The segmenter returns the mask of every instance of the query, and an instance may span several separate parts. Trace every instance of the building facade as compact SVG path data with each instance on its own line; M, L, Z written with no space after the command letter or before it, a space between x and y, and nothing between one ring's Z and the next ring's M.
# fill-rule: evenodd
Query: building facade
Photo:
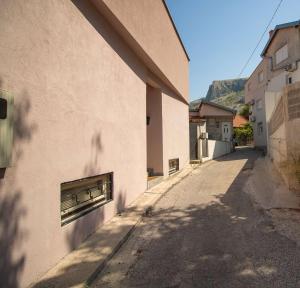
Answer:
M233 125L233 121L235 114L235 110L229 108L215 103L210 101L202 100L197 107L191 107L189 112L190 122L195 123L199 118L199 121L204 120L206 121L206 131L208 134L208 139L220 141L232 141ZM224 131L224 126L226 128Z
M233 121L235 115L235 111L227 107L206 100L202 100L195 107L194 104L190 104L189 114L190 122L190 160L199 160L202 162L219 157L232 151Z
M261 55L263 60L255 70L248 81L246 93L246 101L253 106L251 118L255 128L258 125L257 120L264 119L260 122L265 123L264 136L264 141L260 143L259 131L255 130L254 139L256 146L261 143L267 148L269 157L284 179L290 190L300 191L300 179L299 175L300 163L300 87L300 69L299 65L300 61L300 21L293 22L277 25L274 30L270 31L270 37ZM263 80L260 87L254 84L260 77L260 72L267 77ZM258 99L263 99L262 104L263 108L258 112L256 109Z
M254 146L266 149L268 145L268 124L267 117L268 111L272 111L277 100L276 93L280 93L287 86L300 81L300 71L299 67L300 55L300 21L293 22L277 25L270 33L270 37L261 54L262 60L247 81L245 91L245 102L252 105L252 114L250 118L253 124L254 136ZM266 103L274 103L272 105Z
M263 59L251 75L248 80L245 86L245 103L251 104L251 115L249 118L253 125L254 145L260 148L265 149L267 145L267 127L265 113L265 94L267 86L268 81L268 77L267 73L268 69L268 59Z
M135 200L147 188L147 168L168 177L170 160L178 160L180 169L189 162L188 85L189 59L165 4L163 0L149 0L37 1L8 1L2 0L0 14L0 61L1 108L0 131L0 229L5 232L0 234L1 252L1 284L5 287L25 287L36 280L68 253L75 248L100 226Z

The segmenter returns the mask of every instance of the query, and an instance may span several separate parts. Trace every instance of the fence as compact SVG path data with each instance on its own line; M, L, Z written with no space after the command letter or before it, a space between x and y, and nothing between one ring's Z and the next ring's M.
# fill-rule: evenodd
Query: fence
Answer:
M289 186L293 190L300 191L300 81L291 85L288 85L284 90L279 100L275 106L268 122L268 148L269 154L274 163L279 170ZM268 103L266 100L266 106Z
M208 155L209 159L214 159L229 153L232 152L232 144L231 142L212 140L208 140Z

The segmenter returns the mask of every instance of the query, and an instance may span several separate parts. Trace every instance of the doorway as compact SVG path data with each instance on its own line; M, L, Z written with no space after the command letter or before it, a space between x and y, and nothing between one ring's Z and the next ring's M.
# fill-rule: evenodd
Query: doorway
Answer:
M153 180L158 177L163 175L163 140L162 117L162 94L160 89L147 85L146 104L147 141L147 167L148 181Z
M230 122L222 122L222 141L231 141L232 131L230 130L232 130L231 126L232 127Z

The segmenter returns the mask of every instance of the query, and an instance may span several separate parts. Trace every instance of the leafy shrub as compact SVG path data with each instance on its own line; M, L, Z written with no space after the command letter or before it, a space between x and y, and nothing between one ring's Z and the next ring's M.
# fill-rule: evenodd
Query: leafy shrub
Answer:
M250 123L248 123L243 126L244 127L234 128L234 137L238 145L245 145L248 143L252 141L253 137L253 128Z

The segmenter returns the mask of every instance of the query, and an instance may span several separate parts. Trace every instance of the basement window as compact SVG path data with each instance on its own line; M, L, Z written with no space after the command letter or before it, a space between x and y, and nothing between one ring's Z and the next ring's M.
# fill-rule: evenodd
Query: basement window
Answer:
M113 173L108 173L100 175L81 179L73 181L67 182L61 184L61 224L64 225L76 219L109 202L113 199Z
M170 159L169 162L169 175L170 175L178 171L179 171L179 158L175 158L177 159Z

